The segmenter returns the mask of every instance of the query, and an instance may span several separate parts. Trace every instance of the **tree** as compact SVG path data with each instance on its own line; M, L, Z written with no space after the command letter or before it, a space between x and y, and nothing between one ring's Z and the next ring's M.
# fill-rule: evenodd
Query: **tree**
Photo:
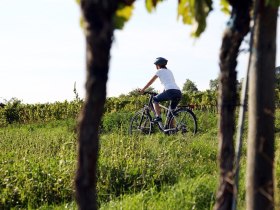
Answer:
M228 2L231 4L232 8L231 16L222 39L222 45L220 51L220 65L219 88L219 157L218 155L220 170L219 186L216 201L214 209L224 210L231 209L233 198L234 188L233 184L234 168L234 151L233 140L235 124L235 107L237 103L236 78L236 74L237 58L239 53L239 49L245 36L249 31L250 14L251 0L239 0L235 1L231 0Z
M212 80L210 80L209 85L211 91L218 91L219 89L219 78ZM240 92L241 91L243 78L242 77L240 81L236 80L236 84L237 92Z
M247 199L247 209L253 210L266 209L274 209L274 188L273 173L274 151L274 95L275 73L275 54L277 11L278 1L274 1L254 0L254 29L252 32L253 50L250 55L251 59L249 96L249 132L247 156L248 157L247 178L247 190L246 195ZM250 20L249 11L252 1L229 1L232 7L232 16L229 29L225 33L221 50L220 63L221 74L220 79L220 145L220 153L219 158L221 171L219 189L217 196L217 201L215 205L215 209L230 209L232 200L231 198L233 190L232 182L233 170L232 134L233 126L232 115L234 108L236 91L234 85L237 51L244 36L248 31L248 23Z
M187 93L199 92L198 91L198 89L194 82L190 81L192 80L187 79L183 86L182 92Z
M130 9L130 5L134 2L127 0L118 1L112 0L81 0L79 2L81 7L83 18L83 25L85 33L86 45L86 68L87 72L86 85L86 95L84 105L80 115L79 124L78 141L79 145L78 152L78 164L75 183L76 185L76 197L79 209L97 209L96 181L96 173L99 145L99 135L98 137L99 126L103 112L106 96L106 86L109 68L110 53L113 37L113 32L115 28L124 26L122 25L126 20L127 14L121 9Z
M246 195L247 207L248 210L274 209L274 180L273 176L274 154L274 129L275 107L275 71L276 49L276 32L278 7L279 1L272 1L256 0L254 5L255 17L255 29L253 39L253 50L251 54L252 57L249 80L249 120L248 145L247 155L248 161L246 185L247 191Z
M217 79L211 80L210 79L209 86L211 91L218 91L219 85L218 87L219 81L218 77Z

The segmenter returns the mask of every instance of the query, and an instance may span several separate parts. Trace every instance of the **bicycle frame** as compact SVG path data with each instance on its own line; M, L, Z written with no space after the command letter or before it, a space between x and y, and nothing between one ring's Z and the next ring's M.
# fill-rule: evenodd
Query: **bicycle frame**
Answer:
M170 107L171 106L167 107L161 104L159 104L160 107L166 111L166 117L165 122L163 125L162 122L158 122L157 124L160 130L164 132L175 131L176 129L177 128L165 129L169 120L171 116L174 116L173 112ZM147 92L147 94L150 94L150 96L148 104L144 106L144 110L146 111L150 118L152 118L152 117L149 112L151 110L154 114L155 115L156 113L152 102L154 93ZM169 103L170 105L170 102Z

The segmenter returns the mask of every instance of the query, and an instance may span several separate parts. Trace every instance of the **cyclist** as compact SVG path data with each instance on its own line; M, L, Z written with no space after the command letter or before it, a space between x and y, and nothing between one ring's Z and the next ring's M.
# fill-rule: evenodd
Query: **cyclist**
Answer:
M144 87L140 92L142 95L146 89L158 78L159 78L161 82L164 87L164 91L161 93L153 97L153 105L156 113L156 117L153 121L158 122L162 121L160 110L159 102L171 100L171 109L175 109L181 99L182 95L180 89L177 85L174 78L173 73L166 67L168 60L162 57L157 57L154 63L156 67L157 71L156 73Z

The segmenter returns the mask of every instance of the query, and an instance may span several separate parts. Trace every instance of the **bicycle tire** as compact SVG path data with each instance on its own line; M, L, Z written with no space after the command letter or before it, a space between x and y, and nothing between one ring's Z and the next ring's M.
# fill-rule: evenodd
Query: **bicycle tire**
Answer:
M197 120L195 114L189 109L185 107L184 108L180 108L176 110L170 118L168 122L168 128L171 129L176 128L176 129L169 132L170 134L177 133L187 134L191 134L193 135L197 133Z
M141 134L150 135L152 130L152 128L151 119L149 115L144 112L144 109L140 109L142 110L137 111L133 117L131 119L129 129L129 135L134 135Z

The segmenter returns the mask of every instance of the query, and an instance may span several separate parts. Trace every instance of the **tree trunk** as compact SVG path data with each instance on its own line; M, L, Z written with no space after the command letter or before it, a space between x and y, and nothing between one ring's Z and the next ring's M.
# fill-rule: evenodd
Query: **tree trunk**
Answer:
M79 209L97 209L98 205L97 203L96 186L97 179L96 174L98 154L99 144L99 138L98 133L106 96L106 85L109 66L110 52L114 30L113 19L117 6L117 1L99 0L81 0L81 7L85 24L86 48L86 67L87 71L86 86L86 96L84 106L79 119L79 132L78 136L79 146L78 150L79 154L78 159L78 165L75 182L76 186L76 197Z
M233 187L234 183L233 179L234 171L233 173L234 153L233 139L235 124L235 107L237 103L236 83L237 79L236 72L237 61L236 60L238 56L240 46L244 37L249 32L249 24L250 20L249 11L251 3L251 0L241 0L230 2L233 8L231 18L228 24L228 27L224 34L220 54L220 67L219 90L219 155L220 173L219 188L217 194L216 201L214 209L225 210L231 209L233 198L234 189Z
M249 83L249 131L247 157L248 157L246 186L247 190L246 197L248 210L261 210L274 209L274 186L273 175L274 153L274 128L275 106L274 102L275 72L276 35L277 15L277 9L265 5L265 0L260 0L258 5L256 5L256 18L252 56L252 65L250 70Z

